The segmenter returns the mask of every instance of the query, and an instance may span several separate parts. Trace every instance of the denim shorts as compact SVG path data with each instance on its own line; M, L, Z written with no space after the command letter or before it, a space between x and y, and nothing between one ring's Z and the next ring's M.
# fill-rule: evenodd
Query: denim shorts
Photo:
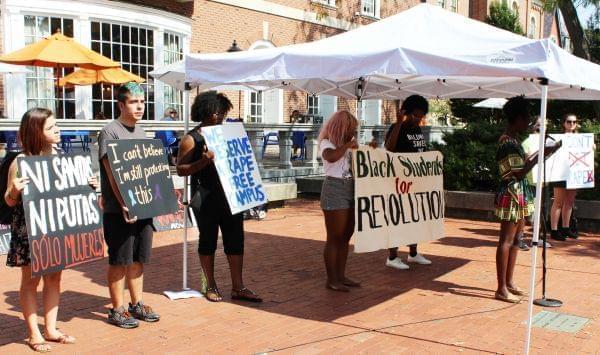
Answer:
M320 202L321 208L328 211L354 208L354 179L350 178L336 178L327 176L322 187Z

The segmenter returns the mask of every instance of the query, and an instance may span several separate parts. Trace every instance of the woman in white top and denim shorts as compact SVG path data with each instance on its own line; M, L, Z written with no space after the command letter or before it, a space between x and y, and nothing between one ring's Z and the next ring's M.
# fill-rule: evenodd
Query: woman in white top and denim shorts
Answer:
M359 287L360 284L351 280L345 276L345 269L349 246L349 241L354 231L354 180L352 174L351 164L352 150L358 147L355 137L358 127L358 120L348 111L343 110L335 113L324 125L319 136L319 149L323 164L326 177L321 192L321 205L324 215L327 234L327 239L324 252L324 256L327 275L327 288L336 291L348 292L350 287Z

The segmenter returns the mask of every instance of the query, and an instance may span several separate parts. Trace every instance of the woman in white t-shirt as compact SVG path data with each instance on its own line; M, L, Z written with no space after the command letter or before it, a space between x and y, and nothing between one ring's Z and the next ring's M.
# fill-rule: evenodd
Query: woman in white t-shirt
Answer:
M355 138L359 124L357 119L347 111L343 110L334 113L322 128L319 137L319 149L326 177L321 192L321 205L324 215L327 234L327 239L324 252L324 257L327 274L327 288L336 291L348 292L350 287L360 287L359 283L351 280L345 276L345 268L348 254L349 242L354 230L354 181L351 168L351 149L356 149L358 144Z

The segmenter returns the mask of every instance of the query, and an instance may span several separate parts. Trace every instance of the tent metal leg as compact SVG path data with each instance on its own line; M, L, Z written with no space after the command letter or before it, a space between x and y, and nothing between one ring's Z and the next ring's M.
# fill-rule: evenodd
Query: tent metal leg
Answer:
M528 310L525 349L524 354L529 355L532 328L533 308L533 303L535 291L535 284L537 260L537 245L539 241L540 227L540 219L542 208L542 192L544 177L544 153L546 129L547 104L548 92L548 88L547 83L542 83L541 102L539 145L538 162L538 180L536 184L535 209L533 225L532 254L530 282L529 287Z

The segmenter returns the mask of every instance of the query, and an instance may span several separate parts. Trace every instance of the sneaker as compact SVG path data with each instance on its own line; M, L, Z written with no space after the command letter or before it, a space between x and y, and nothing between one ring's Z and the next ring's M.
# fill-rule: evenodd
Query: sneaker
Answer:
M518 246L520 250L525 251L529 251L530 249L530 248L524 240L523 237L520 237Z
M257 215L257 219L260 220L262 220L266 218L267 217L267 213L265 211L261 210L259 210Z
M409 255L407 259L408 262L411 263L415 263L423 265L429 265L433 263L420 254L418 254L413 257Z
M121 328L130 329L135 328L139 326L139 322L127 311L126 311L122 305L118 310L110 309L108 313L108 323L112 324Z
M564 228L560 228L560 232L566 237L574 239L576 239L578 238L578 234L573 233L570 228L566 228L562 227Z
M388 257L386 260L386 266L400 270L408 270L410 267L406 264L402 262L401 258L397 257L392 260L391 261Z
M145 305L141 302L139 302L135 305L129 304L129 312L137 319L142 320L148 322L155 322L160 320L160 316L154 312L150 306Z
M559 230L551 230L551 238L555 240L561 241L565 241L566 239L566 238L563 233Z

